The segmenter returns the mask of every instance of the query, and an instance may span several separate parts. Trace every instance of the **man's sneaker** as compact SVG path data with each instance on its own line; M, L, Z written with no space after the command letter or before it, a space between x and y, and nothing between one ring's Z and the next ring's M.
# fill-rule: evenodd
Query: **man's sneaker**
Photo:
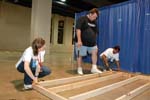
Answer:
M31 84L28 85L24 84L24 88L25 90L29 90L33 89Z
M101 71L96 68L92 68L91 71L91 73L102 73L102 71Z
M110 69L109 67L109 71L112 71L111 67Z
M80 75L83 75L82 67L78 67L77 69L77 73Z
M108 70L104 69L103 72L106 72Z

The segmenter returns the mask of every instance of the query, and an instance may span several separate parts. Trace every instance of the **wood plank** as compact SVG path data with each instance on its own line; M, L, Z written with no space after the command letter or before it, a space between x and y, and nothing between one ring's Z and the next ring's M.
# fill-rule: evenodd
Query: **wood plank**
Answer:
M98 77L104 76L107 75L114 73L117 73L113 71L111 72L105 72L101 74L93 74L87 75L77 76L66 78L52 80L41 82L38 83L42 86L54 86L68 83L75 82L79 81L93 78Z
M147 84L140 86L142 87L137 88L130 92L116 99L117 100L129 100L133 98L143 92L150 88L150 83L147 83Z
M43 87L39 85L34 85L33 88L42 94L54 100L69 100L51 91L49 91Z
M138 75L140 79L148 80L150 83L150 76L142 75Z
M47 89L56 93L68 90L73 90L71 89L79 88L85 86L86 86L100 82L112 79L117 78L123 75L121 74L123 73L119 72L116 74L110 75L102 77L100 77L92 79L87 80L74 83L64 85L60 86L58 86Z
M138 76L136 76L131 78L115 83L110 85L97 89L84 93L80 94L75 96L69 97L69 100L83 100L96 96L104 93L110 91L114 89L122 86L130 83L135 81L139 79Z

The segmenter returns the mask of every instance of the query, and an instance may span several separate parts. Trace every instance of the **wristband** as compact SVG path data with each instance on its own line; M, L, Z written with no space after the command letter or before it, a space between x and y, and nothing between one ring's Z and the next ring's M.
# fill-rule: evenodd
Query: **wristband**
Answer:
M38 75L35 75L35 77L38 77Z

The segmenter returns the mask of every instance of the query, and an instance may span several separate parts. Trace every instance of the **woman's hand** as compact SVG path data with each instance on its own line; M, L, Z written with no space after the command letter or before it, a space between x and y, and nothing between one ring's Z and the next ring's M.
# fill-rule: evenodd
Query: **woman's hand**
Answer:
M32 85L34 85L38 84L38 77L35 77L33 81Z

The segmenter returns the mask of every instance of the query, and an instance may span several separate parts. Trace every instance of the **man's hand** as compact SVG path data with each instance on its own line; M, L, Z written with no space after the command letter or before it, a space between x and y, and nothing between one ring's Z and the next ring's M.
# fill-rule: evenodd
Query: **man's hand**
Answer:
M122 70L120 68L120 62L118 61L116 61L116 64L118 68L118 71Z
M120 67L119 69L118 67L118 71L121 71Z
M106 67L109 67L109 65L106 61Z
M77 42L77 46L79 49L82 45L82 42L80 41Z

